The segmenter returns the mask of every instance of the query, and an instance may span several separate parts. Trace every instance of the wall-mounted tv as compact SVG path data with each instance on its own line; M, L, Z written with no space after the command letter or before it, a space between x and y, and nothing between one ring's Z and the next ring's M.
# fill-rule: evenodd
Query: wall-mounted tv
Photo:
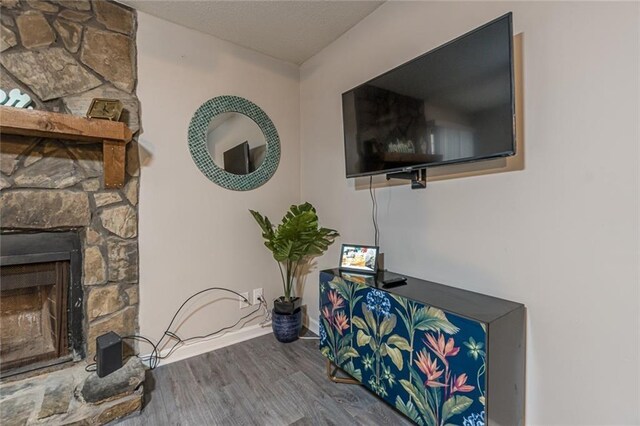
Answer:
M346 169L346 177L353 177L418 170L427 167L515 155L515 118L512 44L513 40L512 13L501 17L457 38L347 92L342 95Z
M223 156L224 160L224 168L227 172L238 175L245 175L251 173L250 158L250 150L248 142L246 141L224 152Z

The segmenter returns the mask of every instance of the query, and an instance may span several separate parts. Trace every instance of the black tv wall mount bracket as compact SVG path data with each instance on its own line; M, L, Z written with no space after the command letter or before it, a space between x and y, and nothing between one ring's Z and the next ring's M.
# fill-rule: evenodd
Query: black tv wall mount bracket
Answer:
M387 180L394 179L398 179L411 180L411 189L422 189L426 188L426 168L421 168L423 169L418 169L387 174L386 177Z

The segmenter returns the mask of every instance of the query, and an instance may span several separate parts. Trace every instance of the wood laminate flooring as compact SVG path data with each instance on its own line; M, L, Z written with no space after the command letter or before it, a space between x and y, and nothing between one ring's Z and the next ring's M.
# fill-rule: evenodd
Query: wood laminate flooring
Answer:
M317 340L300 340L287 344L278 343L271 334L160 367L149 373L145 384L146 402L142 413L118 421L117 426L168 425L404 425L413 424L362 386L332 383L326 376L325 359L319 352Z

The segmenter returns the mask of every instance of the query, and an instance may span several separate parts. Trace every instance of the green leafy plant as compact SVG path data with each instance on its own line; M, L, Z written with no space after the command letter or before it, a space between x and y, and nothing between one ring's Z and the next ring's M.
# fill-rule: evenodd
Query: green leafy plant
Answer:
M300 268L309 257L322 255L340 234L336 230L320 227L318 217L315 209L309 202L298 205L291 205L280 224L275 227L268 218L253 210L249 210L261 229L265 245L271 252L279 267L282 278L285 302L290 302L293 297L293 285Z

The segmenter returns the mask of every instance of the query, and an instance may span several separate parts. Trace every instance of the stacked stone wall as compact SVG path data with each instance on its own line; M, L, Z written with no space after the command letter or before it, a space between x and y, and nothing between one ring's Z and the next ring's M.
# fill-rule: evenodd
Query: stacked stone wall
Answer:
M0 144L0 231L5 232L20 232L77 230L81 235L83 247L84 328L88 359L92 359L95 353L95 338L102 333L113 330L122 335L135 334L138 320L138 214L139 168L136 138L127 148L126 183L122 189L103 189L102 145L56 140L3 135ZM140 129L139 106L135 93L137 77L136 66L136 15L132 10L111 1L88 1L0 0L0 11L0 88L7 92L15 87L32 97L34 109L45 110L84 116L93 98L120 99L126 107L121 120L126 122L137 137Z

